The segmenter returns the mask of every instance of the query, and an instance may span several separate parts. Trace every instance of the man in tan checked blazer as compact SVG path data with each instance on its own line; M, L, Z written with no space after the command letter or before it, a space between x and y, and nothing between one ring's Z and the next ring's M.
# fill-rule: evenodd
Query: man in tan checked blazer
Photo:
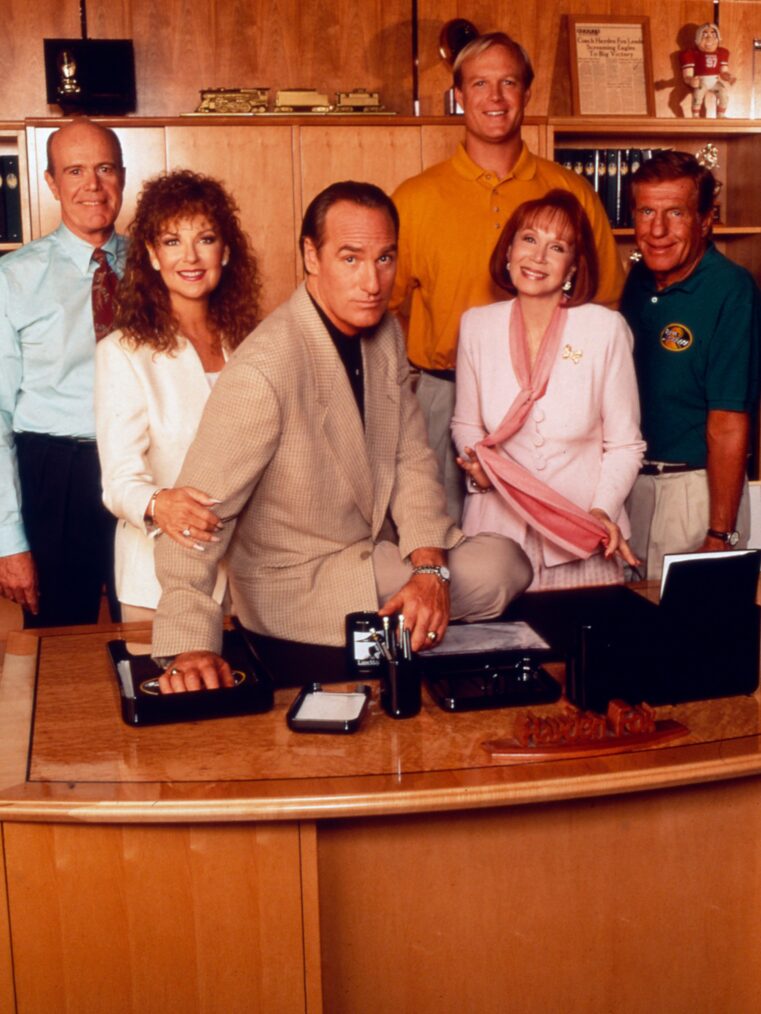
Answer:
M216 514L225 521L218 536L189 516L183 528L188 548L161 538L155 556L163 593L154 623L153 653L168 665L162 684L165 693L230 681L229 669L216 654L221 646L222 611L212 598L217 562L226 552L234 611L247 629L272 636L310 643L342 645L345 613L361 609L404 613L416 651L443 638L449 618L481 619L496 616L531 580L531 567L514 542L489 533L467 540L445 512L445 500L417 401L412 393L401 331L386 309L394 278L398 221L392 201L373 185L348 182L333 185L316 197L306 212L300 239L307 279L288 301L271 314L236 351L215 386L177 483L205 490L221 501Z

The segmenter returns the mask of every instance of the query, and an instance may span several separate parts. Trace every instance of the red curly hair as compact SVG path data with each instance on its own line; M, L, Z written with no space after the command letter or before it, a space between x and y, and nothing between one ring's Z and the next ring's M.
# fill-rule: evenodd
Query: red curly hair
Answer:
M155 245L163 230L180 219L204 216L210 221L229 250L229 261L209 299L209 325L223 346L233 350L258 325L261 285L256 257L247 236L241 228L237 204L218 180L187 170L178 170L155 177L145 183L139 197L134 218L128 229L130 240L124 275L118 287L115 325L136 345L149 343L158 351L171 353L178 348L178 321L173 315L168 291L159 273L151 267L147 244Z

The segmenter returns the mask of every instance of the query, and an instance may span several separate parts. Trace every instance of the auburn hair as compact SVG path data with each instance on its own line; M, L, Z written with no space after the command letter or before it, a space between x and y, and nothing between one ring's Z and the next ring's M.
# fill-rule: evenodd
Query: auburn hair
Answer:
M238 205L217 179L187 170L178 170L153 178L145 183L138 199L134 218L128 229L130 239L124 275L117 290L117 310L115 324L133 344L150 344L159 352L174 352L178 346L178 322L172 311L169 293L159 273L151 265L148 245L155 246L164 230L180 220L202 216L208 219L229 251L229 257L218 284L209 297L209 326L223 346L229 349L237 347L259 322L261 285L257 261L248 237L241 228Z
M578 200L571 192L561 189L553 189L542 197L519 205L515 210L504 227L491 257L489 267L492 280L512 298L517 297L517 291L513 283L507 266L508 254L517 233L523 228L530 227L538 223L549 224L559 233L567 233L570 242L574 243L575 259L575 269L572 288L568 296L568 306L577 306L591 301L597 293L599 277L598 257L592 229L587 214Z

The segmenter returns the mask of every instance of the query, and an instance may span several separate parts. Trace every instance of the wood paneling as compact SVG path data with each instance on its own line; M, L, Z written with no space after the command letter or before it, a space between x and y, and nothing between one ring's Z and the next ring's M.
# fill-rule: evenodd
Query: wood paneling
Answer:
M24 781L27 771L30 723L32 718L34 689L38 644L37 638L32 633L20 631L8 632L0 679L0 742L4 746L0 755L0 783L7 786L16 786Z
M753 103L753 40L761 37L761 5L755 0L721 0L721 22L722 44L730 50L730 70L738 79L732 90L728 111L730 117L761 117L761 52L756 53L755 98L755 109Z
M45 116L54 114L55 108L47 106L43 50L43 39L47 37L80 37L79 5L77 0L35 0L34 4L26 0L4 0L2 7L2 74L0 78L0 119L22 119L27 116Z
M761 782L756 778L714 789L709 787L552 806L368 822L328 823L318 830L325 1009L334 1014L387 1014L391 1012L570 1014L646 1014L669 1011L679 1014L749 1013L758 1009L761 981L757 950L761 921L757 890L761 858Z
M410 4L405 0L358 3L354 0L316 0L308 5L297 0L175 0L88 0L88 29L92 38L132 37L135 47L139 114L169 117L196 108L201 88L228 86L314 87L331 93L362 86L381 90L386 108L410 115L412 96ZM564 115L570 112L570 75L565 14L574 13L649 15L651 21L657 116L684 115L687 94L678 71L677 53L690 42L695 25L713 18L712 0L527 0L519 5L510 0L419 0L421 113L434 116L443 113L443 95L450 83L449 71L438 55L438 36L443 24L451 18L467 16L482 31L503 29L522 42L531 55L537 71L530 108L533 115ZM0 85L0 118L13 119L49 115L57 110L46 105L42 53L43 37L79 36L79 0L6 0L4 7L4 71ZM754 0L722 0L721 9L722 32L738 79L729 110L734 117L750 115L752 38L761 36L761 6Z
M410 112L409 52L410 36L408 5L404 0L358 4L352 0L322 0L308 5L295 0L173 0L157 5L146 0L112 5L111 0L90 0L88 8L95 35L126 34L135 40L139 111L140 115L173 115L196 108L201 87L266 86L272 88L312 87L331 92L359 87L382 88L388 108Z
M8 873L10 918L19 1014L62 1012L69 1014L196 1014L251 1014L252 1010L288 1014L305 1009L298 826L277 825L132 829L113 827L17 824L4 827Z
M419 127L357 126L332 126L328 129L306 126L300 128L301 173L303 211L312 198L327 185L337 180L352 179L374 183L390 193L402 181L422 170Z
M322 999L323 988L322 979L319 901L319 878L317 854L317 828L315 822L302 822L300 827L301 875L301 887L303 922L305 979L306 987L306 1014L318 1014L323 1010Z
M0 1011L9 1013L15 1011L15 1003L12 958L8 909L3 837L0 830Z
M294 184L291 127L269 124L260 129L250 126L244 128L204 126L190 123L186 126L170 126L166 130L167 168L189 168L215 176L226 184L239 204L243 226L249 234L257 254L264 284L263 312L269 312L291 295L297 281L295 243L301 216L294 209Z

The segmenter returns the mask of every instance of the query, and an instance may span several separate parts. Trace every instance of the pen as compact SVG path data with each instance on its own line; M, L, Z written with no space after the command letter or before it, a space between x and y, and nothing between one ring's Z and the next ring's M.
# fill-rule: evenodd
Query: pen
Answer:
M392 662L393 658L391 652L381 636L374 628L371 628L368 635L369 639L375 642L379 647L384 657L387 662Z

